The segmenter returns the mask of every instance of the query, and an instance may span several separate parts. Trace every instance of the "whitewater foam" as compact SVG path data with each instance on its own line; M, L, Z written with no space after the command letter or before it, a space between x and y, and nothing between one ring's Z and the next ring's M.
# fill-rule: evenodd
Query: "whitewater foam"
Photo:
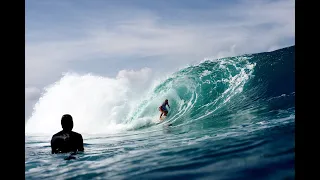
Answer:
M74 119L74 131L86 133L111 133L138 127L152 123L151 118L145 119L141 125L141 118L139 123L126 124L128 117L137 107L141 100L141 97L148 92L151 84L156 83L160 80L153 78L151 69L145 68L138 71L129 71L123 70L119 72L116 78L111 78L92 75L91 74L81 75L74 73L67 73L57 82L46 88L42 96L36 104L31 118L27 121L26 128L26 133L53 133L61 130L60 120L62 115L67 113L72 115Z

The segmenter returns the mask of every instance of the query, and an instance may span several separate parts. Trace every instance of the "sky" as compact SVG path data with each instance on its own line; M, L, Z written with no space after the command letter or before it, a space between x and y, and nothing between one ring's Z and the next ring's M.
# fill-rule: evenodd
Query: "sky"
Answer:
M272 51L295 44L295 1L291 0L186 0L81 0L48 0L44 1L34 0L27 0L25 8L25 52L25 101L26 119L31 115L33 106L39 99L44 88L60 79L65 72L89 73L109 77L116 77L120 70L139 70L146 67L159 72L172 72L181 67L207 59L212 59L243 54Z

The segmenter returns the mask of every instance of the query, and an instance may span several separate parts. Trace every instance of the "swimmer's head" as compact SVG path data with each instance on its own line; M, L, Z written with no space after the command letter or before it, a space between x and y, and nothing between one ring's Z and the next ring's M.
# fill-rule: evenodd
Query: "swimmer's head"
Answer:
M67 114L66 114L62 116L61 120L61 124L64 131L71 131L73 128L73 119L71 115Z

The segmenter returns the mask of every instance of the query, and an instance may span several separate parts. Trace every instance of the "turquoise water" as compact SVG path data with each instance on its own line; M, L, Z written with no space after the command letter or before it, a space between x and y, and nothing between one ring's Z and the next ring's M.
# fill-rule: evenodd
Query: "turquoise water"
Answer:
M101 133L95 134L77 131L83 134L86 152L76 155L77 159L71 160L64 160L69 154L52 155L50 147L51 135L38 135L26 134L26 152L25 171L26 179L174 179L178 178L187 179L294 179L295 156L294 152L295 146L294 138L295 134L295 91L294 46L271 52L247 55L204 61L198 64L181 69L156 85L146 95L135 101L136 105L118 121L111 121L127 127L123 130L112 133ZM168 98L171 108L165 122L157 122L148 120L159 116L159 99Z

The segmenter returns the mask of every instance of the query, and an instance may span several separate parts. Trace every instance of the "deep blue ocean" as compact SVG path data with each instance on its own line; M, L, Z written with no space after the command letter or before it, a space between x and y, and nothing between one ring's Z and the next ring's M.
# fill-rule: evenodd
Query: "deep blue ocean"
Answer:
M26 126L25 159L25 179L176 179L211 179L216 180L237 179L295 179L295 45L271 52L267 52L203 61L195 65L191 65L177 71L166 78L150 86L148 92L139 94L140 90L135 89L135 93L130 95L131 85L124 85L109 79L103 82L108 82L108 94L98 91L91 97L87 107L80 107L81 100L87 94L75 90L66 97L74 95L79 107L74 105L71 114L74 118L74 131L81 133L84 139L84 153L76 154L76 159L64 160L70 154L51 154L50 140L55 130L53 124L60 128L60 117L66 112L55 109L56 102L59 88L65 87L67 82L76 82L75 77L70 75L59 82L49 87L35 107L34 113L28 121ZM167 118L163 121L158 121L159 113L158 108L164 99L168 99L171 107ZM52 128L52 132L48 130L44 133L31 133L40 127L40 121ZM57 116L51 116L57 120L47 121L45 117L46 111L56 111ZM94 86L84 83L80 88L89 90ZM98 133L89 133L94 129L109 129ZM92 119L80 120L89 112ZM93 80L82 77L81 82L92 82ZM117 101L111 101L113 96L118 96ZM103 83L97 83L100 91ZM135 100L129 97L140 97ZM123 87L128 87L122 93ZM93 103L96 107L92 110ZM70 101L66 99L64 104ZM78 84L74 83L73 88Z

